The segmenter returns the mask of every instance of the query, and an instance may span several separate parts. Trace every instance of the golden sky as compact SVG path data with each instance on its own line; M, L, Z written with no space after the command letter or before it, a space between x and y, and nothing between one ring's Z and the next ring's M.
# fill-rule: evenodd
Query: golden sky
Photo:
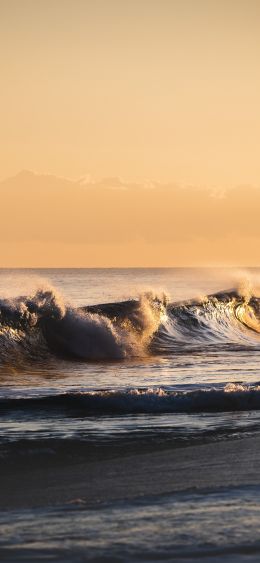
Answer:
M0 178L1 210L4 217L0 231L0 266L164 266L224 263L246 265L260 263L257 254L260 236L257 213L260 167L259 149L260 145L260 2L256 0L51 0L0 0L0 58L1 72L0 139L1 147ZM35 174L17 174L24 169L35 170ZM9 225L6 217L13 209ZM86 178L80 185L76 180Z

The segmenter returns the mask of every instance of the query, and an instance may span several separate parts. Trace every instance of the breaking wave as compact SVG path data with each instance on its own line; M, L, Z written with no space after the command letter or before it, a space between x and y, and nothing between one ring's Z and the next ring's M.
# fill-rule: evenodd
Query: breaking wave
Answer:
M135 356L144 356L150 354L173 353L191 348L224 345L228 347L260 347L260 299L252 294L234 290L214 294L200 299L176 303L169 303L164 295L157 295L150 292L142 295L136 300L75 308L65 304L63 298L51 287L37 289L33 295L0 300L0 361L13 363L27 359L38 361L49 356L53 356L88 361L98 361L122 359Z
M158 330L165 307L163 300L150 293L143 294L139 300L93 307L73 308L65 304L61 296L52 288L39 289L31 296L22 296L11 299L0 300L0 359L4 361L15 360L24 358L39 359L49 354L54 354L59 357L82 360L110 360L121 359L131 356L142 356L148 353L148 348L153 335Z
M135 389L121 390L110 390L72 393L74 392L66 392L49 396L18 398L7 398L0 401L1 412L24 410L31 413L35 410L39 412L43 409L52 412L61 411L74 416L85 416L101 414L168 413L190 413L243 411L260 410L260 385L246 385L230 383L223 388L210 388L185 391L173 391L162 388Z
M190 347L213 346L224 345L228 347L259 347L260 343L260 298L253 296L244 296L234 289L226 292L221 292L196 300L175 304L175 303L167 305L167 314L154 338L153 349L162 352L173 352L177 349L186 349Z

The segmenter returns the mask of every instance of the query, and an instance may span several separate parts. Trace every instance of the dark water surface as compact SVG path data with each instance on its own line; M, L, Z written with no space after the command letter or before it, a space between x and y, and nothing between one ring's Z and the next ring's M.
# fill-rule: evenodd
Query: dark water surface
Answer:
M27 456L40 457L43 464L63 451L79 459L94 448L128 448L131 453L225 440L237 440L241 437L258 435L260 428L260 331L259 270L151 269L77 270L0 270L0 415L0 452L2 463L12 459L15 464ZM210 491L208 495L187 493L127 503L120 502L90 509L83 505L3 512L0 516L2 560L32 561L137 560L187 560L259 561L259 489L255 488ZM100 307L105 303L114 303L110 308ZM121 308L121 301L130 302Z

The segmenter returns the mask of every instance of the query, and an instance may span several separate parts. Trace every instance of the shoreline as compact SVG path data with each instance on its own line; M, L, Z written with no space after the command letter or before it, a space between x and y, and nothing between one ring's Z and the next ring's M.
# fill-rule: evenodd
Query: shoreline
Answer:
M144 453L140 452L128 454L124 451L118 450L116 456L102 459L100 449L97 455L83 461L70 461L59 458L48 458L48 465L29 456L25 463L1 462L0 471L1 486L0 499L0 510L9 510L54 507L60 505L78 503L87 508L100 505L107 502L128 501L149 496L170 494L184 491L203 492L225 487L231 487L260 484L260 436L254 436L203 444L191 445L183 447L163 449Z

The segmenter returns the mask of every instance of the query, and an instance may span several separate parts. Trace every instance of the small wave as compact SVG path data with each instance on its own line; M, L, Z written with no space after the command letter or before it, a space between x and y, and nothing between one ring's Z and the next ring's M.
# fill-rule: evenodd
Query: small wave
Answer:
M249 386L238 384L229 384L221 389L212 388L187 391L170 391L162 388L158 388L99 391L75 393L68 392L56 395L34 398L1 399L0 404L2 412L21 410L31 411L36 410L64 411L68 414L82 416L87 416L99 414L108 414L161 413L195 413L245 411L260 410L260 385Z

